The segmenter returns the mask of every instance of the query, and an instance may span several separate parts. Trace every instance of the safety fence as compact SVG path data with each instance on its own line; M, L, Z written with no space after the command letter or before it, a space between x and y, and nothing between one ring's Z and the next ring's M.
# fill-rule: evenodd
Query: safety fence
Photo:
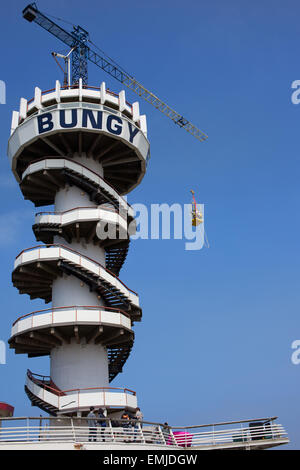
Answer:
M141 422L136 420L108 419L101 419L96 427L94 423L88 422L87 418L72 418L59 417L55 418L6 418L0 419L0 448L2 443L31 442L46 442L101 443L105 444L118 443L141 445L171 446L177 448L211 448L238 447L243 448L247 447L264 448L289 442L287 434L282 425L275 423L275 418L267 418L259 420L249 420L185 427L176 427L161 423Z

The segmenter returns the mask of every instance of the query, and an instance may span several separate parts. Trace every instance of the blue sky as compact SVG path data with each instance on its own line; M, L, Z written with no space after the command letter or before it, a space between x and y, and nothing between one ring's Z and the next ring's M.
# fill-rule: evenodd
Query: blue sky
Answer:
M80 25L89 31L93 41L148 88L209 135L208 142L200 143L146 103L140 103L142 112L147 114L152 156L143 183L127 197L130 203L190 203L189 189L194 189L200 201L205 204L206 226L211 248L198 251L186 251L182 240L138 240L132 243L125 267L121 271L120 278L139 294L143 312L143 321L135 327L136 335L135 346L122 374L115 379L114 386L125 386L137 391L140 404L146 419L184 425L276 415L289 432L291 443L287 448L300 449L299 367L291 363L292 341L300 339L299 316L299 141L300 107L291 103L291 83L300 77L299 38L299 3L293 0L240 2L236 0L203 2L170 0L146 2L114 2L39 0L38 5L41 10ZM35 85L44 90L51 88L61 73L50 55L50 51L65 52L64 45L39 27L22 19L21 12L27 1L14 0L1 6L1 31L3 43L0 77L7 84L7 105L0 105L0 192L2 201L0 219L1 262L0 268L1 308L0 339L8 340L12 322L19 316L44 307L43 303L18 294L11 284L11 272L14 258L22 249L36 244L31 228L35 211L32 203L24 200L11 174L6 153L12 110L17 109L21 96L31 99ZM23 391L26 369L47 375L49 371L49 359L29 359L8 350L7 365L0 365L0 400L14 404L18 416L39 416L39 410L31 407ZM109 88L118 92L120 85L91 63L89 70L89 85L98 86L104 80ZM126 98L132 102L137 98L129 91Z

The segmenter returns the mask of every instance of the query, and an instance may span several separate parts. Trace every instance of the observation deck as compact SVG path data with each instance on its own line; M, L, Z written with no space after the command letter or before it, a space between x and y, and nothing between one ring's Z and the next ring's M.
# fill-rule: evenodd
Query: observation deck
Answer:
M58 418L8 418L0 420L0 450L20 450L24 449L47 450L53 449L60 450L156 450L177 452L201 450L256 450L267 449L277 446L287 444L289 440L286 432L282 425L276 422L277 417L246 420L191 426L167 426L162 424L145 421L137 424L132 421L130 427L124 428L125 421L120 419L106 419L106 427L96 429L96 442L89 442L89 430L86 419L60 417Z

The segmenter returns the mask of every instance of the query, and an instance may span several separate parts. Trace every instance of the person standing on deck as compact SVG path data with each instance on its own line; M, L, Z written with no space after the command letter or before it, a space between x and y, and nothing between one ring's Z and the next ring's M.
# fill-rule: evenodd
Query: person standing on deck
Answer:
M101 428L101 437L103 442L105 442L105 437L104 439L105 433L105 429L107 425L106 421L106 417L102 408L100 408L98 412L98 424Z
M89 442L96 442L97 428L97 418L94 412L94 407L90 407L90 411L88 415L87 414L87 418L89 429Z

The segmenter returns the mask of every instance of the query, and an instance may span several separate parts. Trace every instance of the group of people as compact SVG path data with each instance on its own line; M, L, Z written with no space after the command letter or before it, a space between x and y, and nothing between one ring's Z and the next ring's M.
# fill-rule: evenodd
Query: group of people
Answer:
M87 416L87 420L89 429L89 442L96 442L97 438L97 431L100 426L101 430L101 437L103 442L105 442L105 429L108 423L108 420L106 416L105 411L101 408L96 412L94 407L90 407L90 411ZM129 429L132 425L136 431L138 427L138 422L142 428L143 415L139 407L137 407L134 414L132 413L126 407L121 417L121 419L118 425L124 428L124 433L128 433ZM115 419L113 424L117 424Z

